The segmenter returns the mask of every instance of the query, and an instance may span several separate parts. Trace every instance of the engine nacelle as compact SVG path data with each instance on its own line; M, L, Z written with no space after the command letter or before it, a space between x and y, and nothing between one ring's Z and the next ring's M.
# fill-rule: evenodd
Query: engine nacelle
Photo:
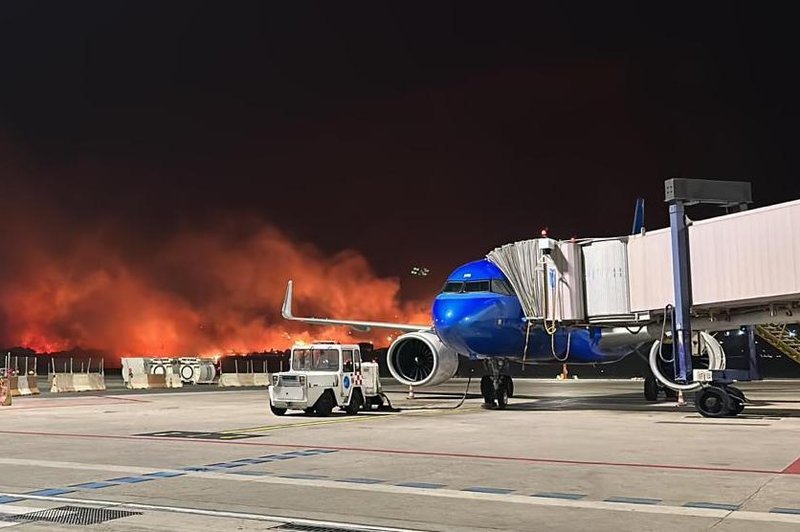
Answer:
M445 346L433 332L411 332L398 337L390 346L387 355L387 364L392 376L403 385L430 386L441 384L454 376L458 368L458 353L450 348Z

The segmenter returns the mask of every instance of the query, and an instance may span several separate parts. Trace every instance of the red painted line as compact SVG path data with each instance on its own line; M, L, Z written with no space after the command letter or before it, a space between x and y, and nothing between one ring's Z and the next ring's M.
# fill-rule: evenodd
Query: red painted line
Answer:
M128 404L123 401L113 401L111 402L103 402L101 403L95 402L77 403L73 402L62 404L46 404L31 406L13 406L9 408L9 411L24 410L43 409L60 408L80 406L106 406L124 404Z
M796 460L788 466L781 472L784 474L796 474L800 475L800 458Z
M800 474L800 469L794 470L800 459L783 471L772 470L685 465L575 460L462 453L392 449L368 448L301 444L293 443L271 443L236 440L209 440L165 437L62 433L0 430L1 434L42 436L76 438L92 438L97 439L171 442L186 443L198 443L263 447L295 448L313 448L366 453L418 456L505 461L562 465L597 466L677 470L782 475L780 474Z
M151 400L139 399L114 395L105 395L103 396L95 396L98 397L106 397L111 398L122 401L126 401L142 403L149 403L153 402Z

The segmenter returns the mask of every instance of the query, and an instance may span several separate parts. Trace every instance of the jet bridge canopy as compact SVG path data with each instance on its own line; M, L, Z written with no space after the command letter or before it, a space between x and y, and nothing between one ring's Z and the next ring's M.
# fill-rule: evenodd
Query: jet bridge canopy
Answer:
M505 245L490 252L486 257L503 271L518 295L527 317L577 323L611 320L638 323L649 313L659 313L669 304L675 304L669 228L631 236L559 242L544 238L523 241ZM693 312L708 316L721 315L731 311L748 312L774 304L797 308L800 303L800 200L694 221L689 226ZM569 251L574 246L579 252ZM763 319L752 323L770 321Z

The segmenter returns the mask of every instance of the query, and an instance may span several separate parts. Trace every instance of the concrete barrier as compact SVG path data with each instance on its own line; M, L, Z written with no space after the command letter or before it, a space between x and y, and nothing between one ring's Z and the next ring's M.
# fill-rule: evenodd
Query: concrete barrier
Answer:
M12 406L12 396L9 387L7 378L3 376L0 376L0 406Z
M127 387L130 389L152 389L179 388L183 386L180 376L175 374L133 374L128 378Z
M223 373L219 379L219 387L263 387L268 386L270 379L270 374L266 373Z
M50 386L51 393L72 392L99 391L106 390L104 374L98 373L54 373L49 376Z
M8 378L8 383L10 394L13 396L21 396L38 395L40 392L36 375L16 375Z

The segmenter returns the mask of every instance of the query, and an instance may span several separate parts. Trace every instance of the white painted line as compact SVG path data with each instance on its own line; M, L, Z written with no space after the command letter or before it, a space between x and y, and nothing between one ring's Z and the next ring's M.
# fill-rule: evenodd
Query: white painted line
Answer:
M12 504L0 504L0 513L5 514L15 515L45 510L47 508L34 507L20 506Z
M3 528L13 526L20 524L19 522L1 521L0 522L0 528Z
M0 458L0 465L13 465L31 467L40 467L64 469L70 469L104 471L140 474L157 471L170 470L168 469L160 469L156 467L123 466L107 464L93 464L77 462L56 461L25 459Z
M41 500L57 502L89 505L110 506L158 512L164 512L217 517L262 521L283 524L338 528L369 532L426 532L421 530L391 527L386 527L342 522L318 520L258 514L167 506L106 500L86 499L25 495L13 495L17 497L21 497L33 500Z

